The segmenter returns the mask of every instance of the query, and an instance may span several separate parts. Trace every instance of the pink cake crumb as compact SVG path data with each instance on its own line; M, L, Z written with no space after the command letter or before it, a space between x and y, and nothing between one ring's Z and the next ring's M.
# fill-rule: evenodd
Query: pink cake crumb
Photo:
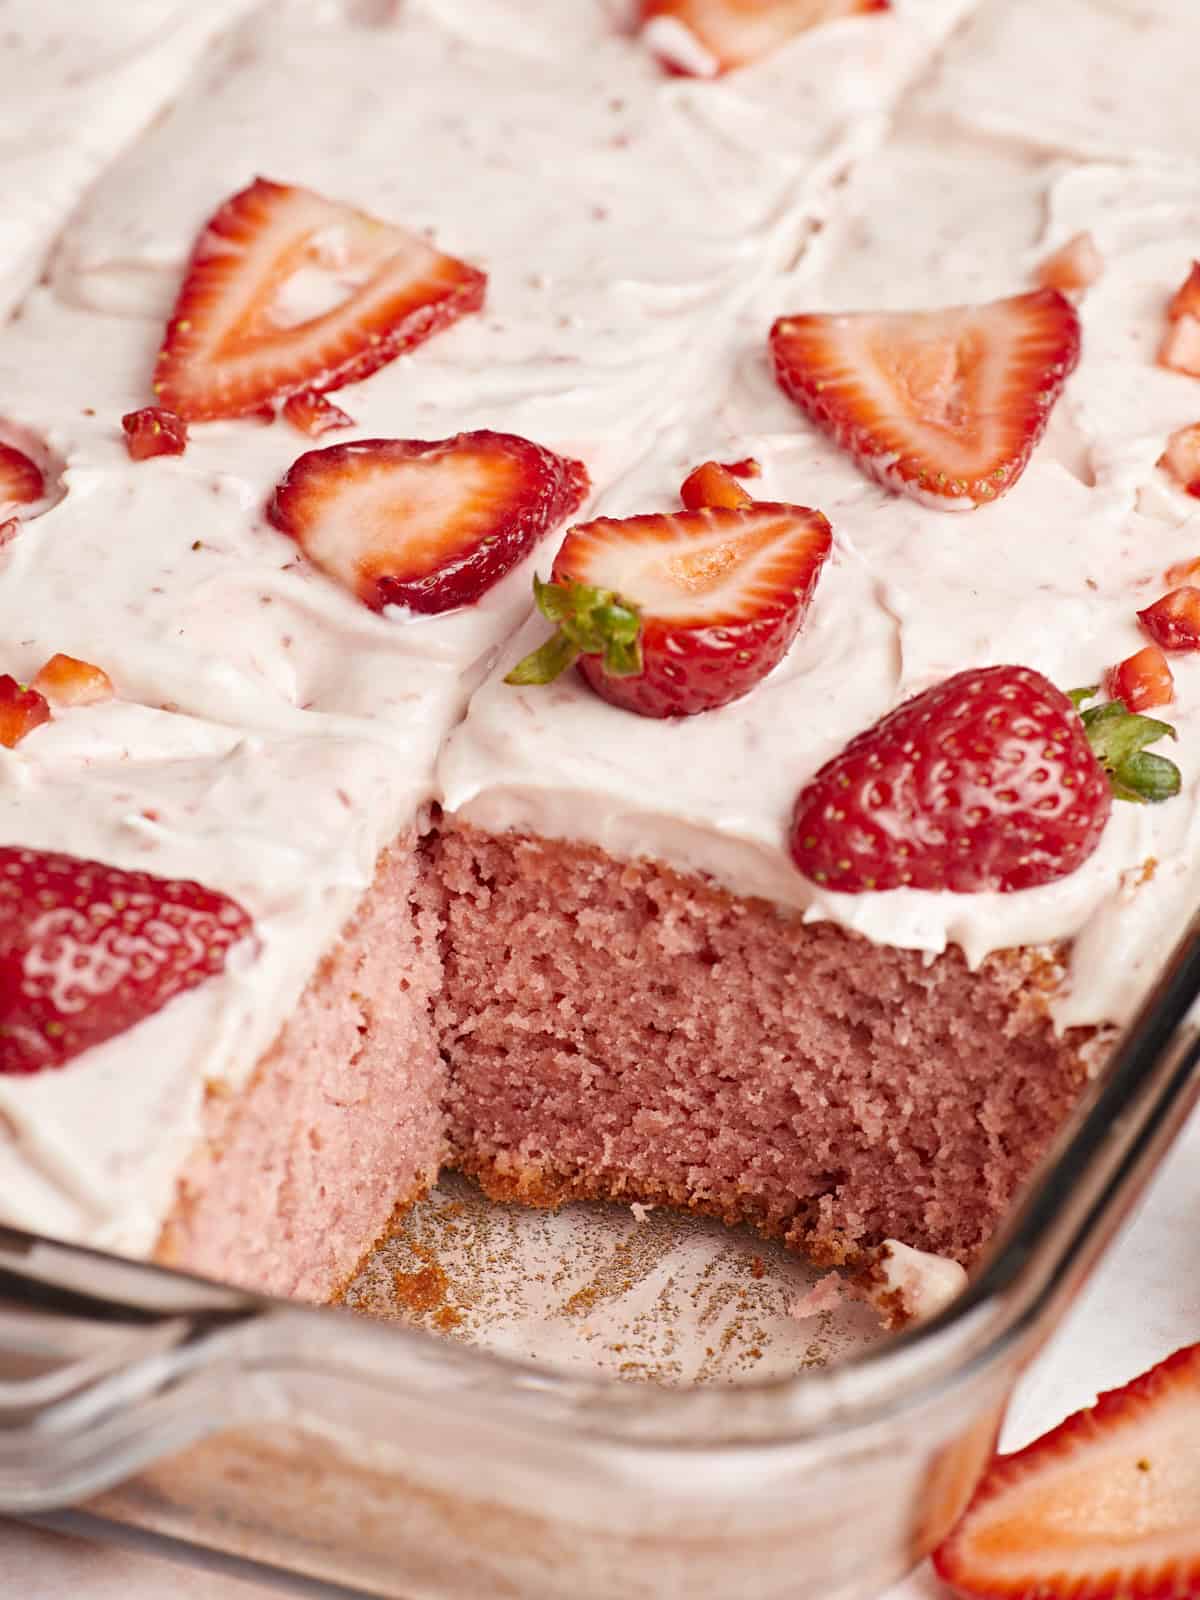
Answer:
M1057 1037L1045 1001L1060 972L1049 952L1006 953L972 972L955 949L931 962L919 953L877 946L830 923L805 923L650 862L621 863L590 846L510 835L494 836L448 822L428 846L444 897L444 980L435 1011L450 1074L447 1105L453 1159L494 1195L544 1204L595 1196L669 1204L755 1225L806 1252L818 1265L865 1265L887 1237L966 1262L978 1251L1072 1105L1086 1075L1080 1050L1087 1033Z
M849 1288L845 1280L836 1273L828 1273L819 1279L811 1289L788 1307L788 1315L799 1322L837 1308L846 1296Z
M382 853L372 885L338 945L316 974L242 1097L210 1092L205 1140L182 1178L179 1203L161 1238L157 1257L164 1263L269 1293L313 1301L327 1301L340 1293L364 1254L385 1231L396 1208L414 1200L434 1184L444 1151L441 1105L445 1075L429 1019L430 998L438 982L437 917L423 902L416 842L411 838Z

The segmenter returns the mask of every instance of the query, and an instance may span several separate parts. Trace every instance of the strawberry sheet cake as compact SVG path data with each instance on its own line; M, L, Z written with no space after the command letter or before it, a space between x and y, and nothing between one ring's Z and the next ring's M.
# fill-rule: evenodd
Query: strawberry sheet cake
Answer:
M500 1197L664 1202L751 1223L832 1266L926 1252L970 1264L1148 986L1193 902L1200 734L1200 181L1175 160L1197 108L1171 71L1191 33L1184 4L1017 0L322 0L92 7L84 34L69 0L21 14L12 108L51 92L62 127L9 219L0 372L0 1219L285 1294L330 1299L400 1208L453 1163Z

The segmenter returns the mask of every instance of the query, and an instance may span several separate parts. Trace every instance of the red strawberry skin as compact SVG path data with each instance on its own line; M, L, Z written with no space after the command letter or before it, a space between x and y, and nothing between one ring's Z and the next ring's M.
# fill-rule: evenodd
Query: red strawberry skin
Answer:
M607 672L601 655L582 655L577 668L595 692L616 706L642 716L660 718L693 715L719 708L749 693L782 660L805 619L832 543L831 527L820 513L804 508L761 502L743 510L724 507L687 511L668 517L650 515L613 522L605 518L576 528L566 537L552 568L555 583L596 583L595 558L589 546L617 538L639 544L661 538L669 545L692 534L726 531L731 542L753 518L768 526L773 519L791 524L796 534L763 589L746 611L713 611L701 621L683 623L644 613L641 634L642 672L626 677ZM637 603L636 593L621 597Z
M1079 359L1081 336L1078 312L1060 290L1043 289L986 305L939 312L792 316L777 319L770 334L770 352L779 387L829 436L886 486L940 509L968 509L993 501L1016 484L1043 434L1055 402Z
M474 603L531 551L539 540L576 511L590 489L586 467L518 436L482 430L439 441L379 440L356 441L307 452L294 463L276 489L267 509L270 522L298 542L316 564L347 585L373 610L396 604L424 614L440 613ZM346 515L347 496L371 496L371 515ZM440 504L437 518L431 521L425 509L432 496Z
M138 1023L175 997L223 971L231 947L252 936L252 920L232 899L193 882L128 871L63 854L0 846L0 1074L29 1074L56 1067Z
M154 396L189 421L251 415L300 391L318 395L361 380L483 304L487 277L473 266L429 248L421 239L303 189L259 178L224 203L205 226L188 265L154 370ZM317 251L323 237L340 232L369 258L368 280L335 307L291 327L274 319L270 301L288 267L298 268Z
M24 453L11 445L0 443L0 504L31 504L42 498L45 492L44 476L38 466Z
M0 675L0 745L13 749L29 732L51 720L51 709L45 696L36 688L24 688L9 674Z
M1039 673L1026 667L995 666L964 671L907 701L852 741L803 788L796 802L791 833L791 855L802 874L825 888L851 894L904 888L954 892L1013 891L1049 883L1075 870L1097 848L1112 808L1111 786L1070 700Z
M1150 606L1136 613L1142 626L1162 649L1171 652L1200 650L1200 588L1189 583L1170 591Z
M139 461L162 455L182 455L186 450L188 435L187 424L180 416L162 407L147 407L125 414L122 418L122 425L126 438L126 448L132 460Z
M1094 1406L1076 1413L1019 1452L994 1458L962 1518L932 1556L935 1569L958 1593L984 1600L1180 1600L1200 1593L1200 1481L1196 1469L1196 1441L1200 1434L1200 1345L1182 1349L1121 1388L1101 1395Z

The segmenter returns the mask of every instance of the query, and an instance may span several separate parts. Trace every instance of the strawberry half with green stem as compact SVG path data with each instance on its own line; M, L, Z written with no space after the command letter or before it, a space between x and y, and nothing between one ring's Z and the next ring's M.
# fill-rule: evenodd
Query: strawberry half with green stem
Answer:
M803 622L831 546L830 525L818 511L765 501L738 509L728 507L593 521L570 531L554 562L551 583L534 582L539 610L558 630L545 644L515 667L505 681L521 685L547 684L575 663L592 689L616 706L650 717L689 715L718 708L748 693L781 660Z
M485 274L435 249L421 237L307 190L259 178L224 203L204 228L187 268L156 365L153 390L160 403L190 421L249 415L300 392L316 395L360 380L484 303Z
M1145 747L1174 732L1167 724L1133 714L1117 701L1077 710L1097 692L1092 688L1068 697L1032 668L1005 665L965 670L907 701L855 738L802 788L795 805L790 837L792 858L803 875L827 889L850 894L908 888L966 893L1027 889L1056 880L1077 868L1097 849L1114 800L1162 801L1179 792L1180 774L1174 764Z
M889 9L890 0L641 0L640 24L645 42L670 70L693 76L714 76L743 66L772 52L803 31L841 18Z
M959 1593L985 1600L1176 1600L1200 1592L1200 1453L1200 1345L1177 1352L1121 1388L1102 1394L1094 1406L1080 1411L1020 1451L994 1458L963 1516L932 1557L937 1573Z
M942 510L970 510L994 500L1016 484L1044 431L1052 409L1080 354L1080 322L1073 304L1057 289L1043 289L983 305L928 312L899 313L813 314L780 318L771 330L770 351L780 388L867 471L891 489Z
M0 1074L27 1074L54 1067L138 1023L175 997L223 971L230 949L253 934L251 919L234 900L196 883L125 870L68 855L10 846L0 847Z
M311 561L376 610L395 604L421 613L439 613L475 602L531 551L538 541L577 510L589 490L588 474L582 463L559 456L522 437L483 430L440 441L390 440L356 441L307 452L294 463L276 489L267 510L270 521L299 544Z
M39 467L23 452L11 445L0 443L0 505L31 504L41 499L45 492L44 476Z

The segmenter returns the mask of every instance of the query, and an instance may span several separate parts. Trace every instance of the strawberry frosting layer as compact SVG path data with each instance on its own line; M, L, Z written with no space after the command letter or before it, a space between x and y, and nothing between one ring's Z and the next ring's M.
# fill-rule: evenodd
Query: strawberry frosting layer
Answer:
M437 751L528 606L533 557L472 609L434 618L374 612L306 564L263 514L269 491L310 441L284 423L228 422L193 426L186 455L131 462L119 418L149 401L154 355L196 233L220 201L262 172L419 230L489 274L488 307L336 398L357 424L336 437L442 438L469 428L502 428L586 461L597 486L619 497L658 434L726 384L731 337L766 285L790 269L833 208L842 175L876 147L894 103L965 12L970 0L906 0L889 13L819 29L748 72L712 85L667 78L628 29L623 6L532 0L287 0L255 7L204 7L210 41L178 95L187 61L131 126L47 201L61 230L45 273L0 337L0 435L32 454L46 473L48 495L0 552L0 669L26 678L57 650L100 665L115 681L118 701L67 713L0 759L0 838L202 881L231 895L254 916L262 953L56 1073L0 1080L0 1211L6 1219L119 1250L149 1251L173 1199L175 1176L201 1130L205 1084L240 1089L369 882L376 854L438 796ZM95 19L173 17L184 8L108 2ZM90 179L143 124L148 130L74 203ZM158 61L148 43L130 67Z

